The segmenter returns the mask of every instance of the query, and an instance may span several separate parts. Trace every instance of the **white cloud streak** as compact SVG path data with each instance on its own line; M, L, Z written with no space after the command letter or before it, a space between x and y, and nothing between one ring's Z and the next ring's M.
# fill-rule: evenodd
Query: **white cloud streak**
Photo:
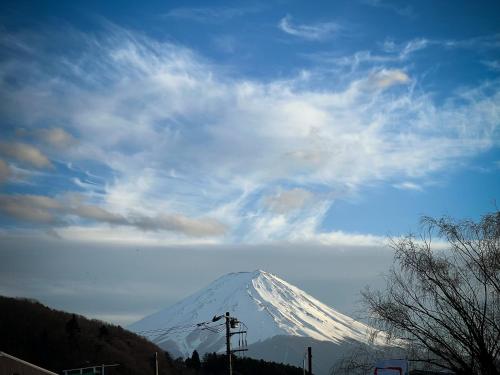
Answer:
M304 39L314 41L319 41L327 39L335 35L335 33L341 28L338 24L331 22L318 23L306 25L307 24L293 24L291 15L287 15L280 20L278 27L284 32L291 35Z
M263 7L255 5L251 7L187 7L175 8L166 13L165 16L174 18L185 19L206 23L217 23L245 15L259 12Z
M417 38L404 42L398 43L391 39L385 40L380 46L379 50L364 50L358 51L351 55L344 55L340 56L335 52L326 51L313 53L303 54L304 57L319 63L332 64L342 67L347 67L354 71L359 70L361 66L379 65L383 66L393 63L407 63L418 52L433 47L437 47L441 49L455 50L460 49L480 51L490 51L500 48L500 34L494 34L474 38L462 39L437 39ZM481 62L486 66L494 70L496 65L494 60L486 60Z
M415 183L408 181L403 182L398 184L395 184L394 187L401 190L422 191L423 190L421 186Z
M391 40L385 40L381 47L381 51L377 52L366 50L358 51L351 55L343 56L339 56L330 52L309 53L304 55L308 59L321 63L332 64L342 67L347 67L354 71L359 69L361 65L385 65L393 63L405 63L417 52L425 49L432 45L437 45L438 42L422 38L417 38L404 43L396 43Z
M377 88L385 89L391 86L404 84L409 83L410 79L407 74L403 71L395 69L384 69L374 73L368 80Z

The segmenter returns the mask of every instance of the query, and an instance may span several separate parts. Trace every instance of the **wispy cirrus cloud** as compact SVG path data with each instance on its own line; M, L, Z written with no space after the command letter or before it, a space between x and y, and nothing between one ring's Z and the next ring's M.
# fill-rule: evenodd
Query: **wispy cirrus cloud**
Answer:
M383 69L374 73L369 77L369 81L377 88L381 88L383 89L392 86L396 85L407 84L410 80L409 76L405 72L401 70L395 69Z
M498 60L486 60L481 62L490 69L494 71L500 72L500 61Z
M485 35L470 38L462 39L456 39L436 40L436 42L442 45L447 48L468 49L483 50L500 49L500 32L495 34Z
M425 49L438 42L423 38L419 38L401 43L397 43L392 40L384 40L379 51L364 50L356 52L352 54L339 56L338 53L334 53L327 51L305 54L304 57L320 63L334 64L343 67L348 67L353 70L357 69L362 65L377 64L381 65L395 63L405 63L417 52Z
M206 23L217 23L246 15L260 12L264 7L256 4L252 6L236 7L181 7L172 9L163 16L191 20Z
M422 186L410 181L405 181L394 185L395 188L402 190L421 191L423 190Z
M312 24L294 24L293 21L292 16L287 15L281 19L278 26L282 31L290 35L300 38L313 41L319 41L327 39L332 37L340 30L340 26L336 23L332 22L323 22Z
M248 242L317 240L322 242L346 240L347 233L324 233L320 230L327 211L334 201L350 195L369 183L405 184L408 180L417 185L430 176L498 145L500 119L497 109L500 82L492 81L455 91L438 103L426 92L413 90L420 77L404 66L395 67L383 60L358 65L345 75L343 86L315 87L315 80L327 81L333 77L321 70L285 80L263 81L226 75L193 51L176 44L160 42L137 33L112 26L105 34L62 33L80 47L78 55L66 56L64 67L43 48L43 37L33 53L46 58L27 61L23 51L8 57L17 64L0 63L0 71L27 78L0 90L0 98L4 108L15 102L17 112L9 114L15 124L28 130L51 129L51 124L66 124L61 129L75 138L76 146L56 152L75 165L91 162L94 168L107 171L96 189L94 184L79 184L86 199L81 204L71 203L70 208L47 208L21 203L19 198L3 198L12 208L4 214L27 220L29 205L38 207L38 223L51 222L72 217L71 232L111 235L109 230L91 232L94 223L161 235L169 242L171 234L193 237L214 236L222 242ZM407 58L427 44L422 41L385 47L394 55ZM71 191L76 172L69 170L67 191ZM24 116L31 107L48 109ZM23 40L24 36L14 36L9 40ZM43 89L44 95L30 93ZM61 202L54 195L45 197ZM51 36L44 43L54 43Z
M392 39L386 39L373 50L362 50L346 55L339 54L337 51L327 51L311 52L302 54L303 57L320 64L326 64L354 71L376 65L381 66L386 66L406 64L419 53L424 53L424 51L433 47L448 50L473 50L477 52L489 52L494 51L500 48L500 34L493 34L491 35L485 35L473 38L459 39L443 39L417 38L402 42L397 42ZM481 61L483 65L495 71L496 61L485 59Z
M397 43L392 40L385 40L383 44L383 51L390 53L396 53L396 57L400 60L404 60L410 57L410 55L417 51L427 48L430 45L436 42L425 38L417 38L411 40L404 43Z

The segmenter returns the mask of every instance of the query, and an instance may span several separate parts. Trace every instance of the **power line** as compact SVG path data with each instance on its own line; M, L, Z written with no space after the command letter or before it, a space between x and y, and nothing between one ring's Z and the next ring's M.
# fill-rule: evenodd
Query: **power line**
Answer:
M218 316L216 315L209 321L192 324L183 325L139 331L135 332L141 336L156 335L156 339L163 336L174 333L179 333L192 331L197 329L202 330L207 330L213 333L221 333L225 328L226 342L226 354L228 362L228 371L229 375L232 375L232 355L241 352L248 351L247 344L247 327L243 322L239 321L236 317L230 316L229 312L225 312L227 314ZM238 335L238 346L235 350L231 348L231 337L234 335ZM224 317L224 323L212 324L218 321ZM232 329L236 329L239 328L239 331L231 331Z
M212 322L203 322L201 323L191 324L160 328L148 330L138 331L136 333L142 336L145 336L154 334L171 333L176 333L180 332L189 331L198 328L201 330L208 329L212 329L216 327L223 326L224 323L211 326L207 325Z

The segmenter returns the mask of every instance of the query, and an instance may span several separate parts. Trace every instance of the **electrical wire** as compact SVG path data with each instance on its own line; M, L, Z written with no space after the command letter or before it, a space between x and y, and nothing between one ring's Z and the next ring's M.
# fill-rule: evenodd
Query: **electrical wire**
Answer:
M157 334L159 335L167 333L179 333L184 332L191 331L197 328L201 330L207 330L205 329L211 330L215 329L219 330L219 328L216 328L224 325L224 323L211 326L207 325L212 322L202 322L202 323L183 325L169 327L146 330L135 332L142 336L147 336Z
M215 333L220 333L225 330L226 322L217 324L216 325L213 320L204 322L167 327L148 330L138 331L136 333L145 337L154 335L156 340L172 334L188 332L192 332L197 329L201 331L206 330ZM238 332L234 332L234 334L238 334L238 352L244 353L244 351L240 349L247 349L247 334L248 328L246 324L240 321L237 321L240 325Z

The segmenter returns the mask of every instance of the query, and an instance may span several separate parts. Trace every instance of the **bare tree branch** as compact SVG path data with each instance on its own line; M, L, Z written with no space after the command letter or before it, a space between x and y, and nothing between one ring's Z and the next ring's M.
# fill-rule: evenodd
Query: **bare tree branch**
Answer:
M394 265L386 278L386 289L381 292L367 290L362 294L375 326L388 333L388 337L407 344L417 355L415 361L447 369L459 374L500 375L500 212L497 211L483 216L477 223L470 220L458 221L448 217L437 218L423 217L420 236L409 235L405 237L391 240L391 246L395 251ZM443 242L448 246L442 247Z

